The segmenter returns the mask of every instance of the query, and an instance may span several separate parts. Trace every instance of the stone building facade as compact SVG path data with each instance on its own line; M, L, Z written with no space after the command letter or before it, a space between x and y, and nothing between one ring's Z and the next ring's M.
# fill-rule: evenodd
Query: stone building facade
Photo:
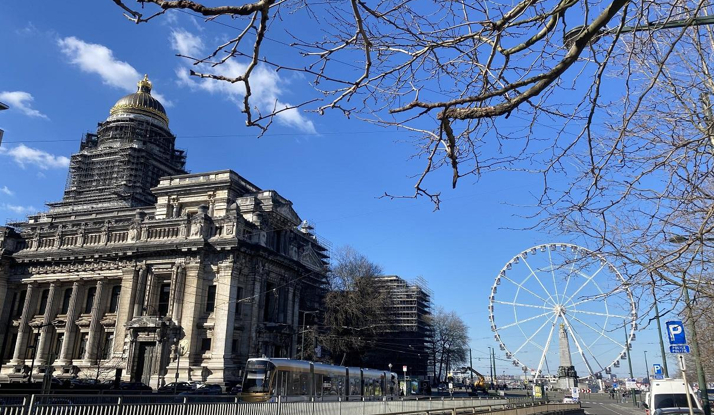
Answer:
M146 78L139 82L138 91L119 100L95 134L89 134L81 141L80 152L72 156L63 201L49 204L49 211L0 228L0 381L22 381L31 373L38 379L49 369L57 378L94 378L144 382L155 388L176 379L226 384L238 381L247 358L257 356L294 357L301 312L319 309L324 291L327 250L293 209L291 202L272 190L262 190L231 170L186 174L184 153L176 149L163 106L151 94L151 84Z

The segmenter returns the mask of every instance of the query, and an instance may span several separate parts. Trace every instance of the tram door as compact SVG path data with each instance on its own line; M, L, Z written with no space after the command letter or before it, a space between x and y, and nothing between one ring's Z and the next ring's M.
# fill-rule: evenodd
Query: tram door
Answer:
M275 394L279 396L288 396L288 371L277 371L276 376L276 385Z
M153 366L154 353L156 345L152 342L139 342L138 345L136 364L133 379L148 385L150 385Z

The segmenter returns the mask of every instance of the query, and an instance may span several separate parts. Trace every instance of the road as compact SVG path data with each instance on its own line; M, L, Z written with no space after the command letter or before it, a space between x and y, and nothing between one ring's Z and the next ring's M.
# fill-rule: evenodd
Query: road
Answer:
M580 399L582 407L587 415L645 415L645 409L634 407L630 396L623 404L621 397L620 400L611 399L609 394L601 394L594 393L590 394L581 394Z

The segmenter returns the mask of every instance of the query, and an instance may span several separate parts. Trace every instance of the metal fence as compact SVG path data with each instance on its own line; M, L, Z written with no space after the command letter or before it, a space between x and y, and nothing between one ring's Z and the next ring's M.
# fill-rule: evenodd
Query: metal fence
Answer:
M0 415L203 415L207 414L216 415L370 415L391 414L405 412L421 412L469 407L474 408L481 407L488 411L511 408L529 403L529 398L494 399L478 398L430 398L387 401L284 402L279 399L275 402L251 403L239 402L234 396L183 396L161 395L122 396L72 395L54 395L6 395L0 396Z

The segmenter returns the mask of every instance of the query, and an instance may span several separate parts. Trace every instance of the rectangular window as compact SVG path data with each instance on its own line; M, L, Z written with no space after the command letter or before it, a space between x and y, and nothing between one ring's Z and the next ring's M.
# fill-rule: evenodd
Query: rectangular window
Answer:
M170 297L170 284L162 284L160 287L159 295L158 308L159 316L165 316L168 314Z
M83 359L85 355L88 339L88 333L81 333L78 346L77 348L77 352L75 355L75 359Z
M206 352L211 350L211 338L203 338L201 341L201 352Z
M93 308L96 291L96 287L91 287L87 290L86 303L85 301L84 313L86 314L90 314Z
M275 290L275 284L268 282L267 281L266 285L264 297L264 313L263 320L266 322L275 322L276 306L276 299L277 293Z
M44 315L46 308L48 300L49 293L49 289L46 289L42 291L39 305L37 314Z
M235 310L235 320L239 320L241 316L242 312L243 287L237 287L236 299Z
M22 314L26 297L26 290L22 290L19 295L19 297L18 301L16 305L15 314L14 312L15 317L20 317Z
M63 344L64 340L64 335L63 333L59 333L56 338L55 341L54 347L52 350L50 358L52 363L53 362L60 357Z
M108 312L111 313L116 313L118 309L119 300L121 291L121 286L118 285L113 287L112 288L110 300L110 303Z
M17 333L13 333L11 337L7 340L10 342L6 344L5 353L4 359L10 359L13 357L15 345L17 341L17 337L18 335Z
M102 353L102 359L106 360L110 359L112 352L114 336L114 332L106 332L104 338Z
M39 338L40 334L35 332L30 335L28 340L28 344L26 350L26 359L32 359L34 355L35 357L36 355L36 351L35 350L39 342Z
M210 285L207 291L206 312L213 312L215 308L216 286L214 285Z
M60 314L62 314L66 315L68 312L71 299L72 292L72 288L67 288L64 292L62 305Z

